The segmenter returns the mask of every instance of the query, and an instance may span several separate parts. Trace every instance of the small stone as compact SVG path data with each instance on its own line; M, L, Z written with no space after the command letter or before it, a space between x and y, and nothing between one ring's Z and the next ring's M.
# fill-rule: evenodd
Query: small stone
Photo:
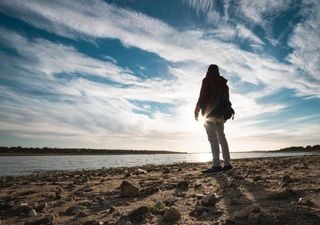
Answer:
M32 217L38 216L37 215L37 213L35 209L33 209L27 214Z
M113 203L109 200L104 200L100 202L102 205L109 205Z
M299 198L298 203L299 205L303 205L311 207L315 206L315 205L310 199L304 198L300 197L302 198Z
M235 212L233 215L233 220L236 221L240 219L243 219L248 217L250 213L257 213L261 211L260 207L258 205L254 204L252 205L251 205Z
M208 217L209 214L207 213L209 212L203 211L201 215L200 214L200 218L204 218Z
M112 206L110 206L108 210L109 215L110 214L116 211L116 209Z
M85 207L84 206L80 206L76 205L77 206L72 206L68 208L65 212L66 215L72 215L80 213L84 208L85 210Z
M203 187L202 183L201 183L198 181L197 181L194 186L195 189L201 189L199 188Z
M271 225L275 224L275 219L272 215L264 213L250 213L248 217L247 224L248 225Z
M160 189L159 187L155 186L150 186L145 188L144 188L143 192L150 195L151 194L158 192Z
M165 174L167 174L171 172L169 168L167 167L165 168L164 168L162 172Z
M187 190L189 185L189 181L185 180L184 181L180 181L177 185L177 189L183 190Z
M174 207L170 207L164 214L162 218L163 221L171 223L171 222L175 222L181 219L181 214L179 210L177 208L173 206Z
M282 178L282 180L283 182L288 183L292 181L291 177L289 175L285 174Z
M137 175L142 174L147 174L147 171L139 168L135 171L135 174L139 174Z
M121 194L122 197L135 197L139 195L139 188L135 185L132 183L128 181L124 180L120 186Z
M56 193L55 201L56 200L62 200L63 197L62 196L60 193Z
M6 202L1 202L0 205L0 211L5 210L7 210L13 208L14 204L14 202L13 201L10 201Z
M23 224L26 225L38 225L53 224L54 220L54 217L50 216L45 216L45 217L38 219L40 218L36 218L29 220L28 220Z
M48 194L48 198L52 199L56 199L56 195L57 197L56 192L51 192L49 193Z
M33 208L27 205L23 205L16 208L13 208L6 211L6 214L12 216L28 215L33 209Z
M205 196L201 199L201 203L202 205L207 207L214 206L215 206L216 202L217 202L217 198L215 197L214 193L212 193L210 194Z
M142 206L132 211L128 216L132 222L141 222L145 220L148 215L150 215L150 211L148 207L146 206Z
M83 225L102 225L105 224L101 221L94 220L90 220L85 222L84 221Z
M88 213L87 213L83 211L82 211L76 216L78 217L85 218L83 217L88 217L89 216Z
M62 200L58 200L57 202L56 200L55 206L61 206L67 203L65 202L67 201Z
M133 224L129 221L126 221L124 225L131 225Z
M87 185L83 187L82 191L85 192L89 192L93 191L92 187L91 187L88 185Z
M37 212L42 212L47 206L48 208L48 204L45 202L43 203L39 203L41 204L36 203L34 206L34 207Z
M253 180L254 181L256 182L257 181L261 180L263 178L259 175L258 175L254 177Z
M286 199L290 197L295 196L296 194L293 190L289 189L285 189L285 190L279 192L273 193L269 196L269 199L280 200L282 199Z

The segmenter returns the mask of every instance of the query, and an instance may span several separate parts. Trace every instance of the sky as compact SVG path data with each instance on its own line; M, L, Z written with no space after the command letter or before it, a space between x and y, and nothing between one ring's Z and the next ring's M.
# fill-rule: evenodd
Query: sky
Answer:
M194 121L194 108L197 101L202 80L210 63L219 65L221 75L228 79L231 101L236 112L235 119L226 121L225 130L231 152L278 149L289 146L311 145L320 144L320 0L261 0L257 1L245 0L112 0L69 0L40 1L0 0L0 146L101 148L166 150L194 152L206 152L210 151L203 123Z

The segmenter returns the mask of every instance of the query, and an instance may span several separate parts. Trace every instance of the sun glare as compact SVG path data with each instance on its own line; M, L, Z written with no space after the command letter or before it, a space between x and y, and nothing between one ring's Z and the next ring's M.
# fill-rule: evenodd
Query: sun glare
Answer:
M198 119L200 123L205 124L207 120L208 119L204 116L200 115Z

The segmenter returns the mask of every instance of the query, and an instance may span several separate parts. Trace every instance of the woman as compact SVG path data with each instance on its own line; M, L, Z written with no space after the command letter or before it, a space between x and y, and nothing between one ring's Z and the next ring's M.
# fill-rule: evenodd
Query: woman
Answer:
M224 132L224 124L225 120L223 115L221 115L221 112L218 112L220 97L224 96L229 100L229 89L227 85L227 80L219 74L219 69L217 65L212 64L209 67L205 77L202 81L202 84L198 101L196 105L195 112L195 119L198 120L200 109L202 114L205 119L205 127L211 147L213 158L213 163L212 167L207 169L202 172L205 173L213 173L230 170L232 167L230 163L230 156L228 144ZM221 167L220 160L220 156L219 143L221 146L224 163L225 166ZM231 108L231 102L230 105Z

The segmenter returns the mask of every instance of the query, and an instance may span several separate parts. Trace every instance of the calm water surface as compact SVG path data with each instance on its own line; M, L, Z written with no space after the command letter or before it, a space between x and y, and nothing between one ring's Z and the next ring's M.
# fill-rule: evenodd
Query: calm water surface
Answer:
M211 153L189 153L187 154L154 154L132 155L90 155L48 156L0 156L0 176L13 175L25 175L37 171L60 170L94 169L105 167L107 168L111 167L134 166L138 166L148 164L168 164L178 162L207 162L211 160ZM304 155L310 155L314 153L296 152L290 153L250 152L238 152L236 153L231 153L231 158L234 159L244 158L267 157L289 156Z

